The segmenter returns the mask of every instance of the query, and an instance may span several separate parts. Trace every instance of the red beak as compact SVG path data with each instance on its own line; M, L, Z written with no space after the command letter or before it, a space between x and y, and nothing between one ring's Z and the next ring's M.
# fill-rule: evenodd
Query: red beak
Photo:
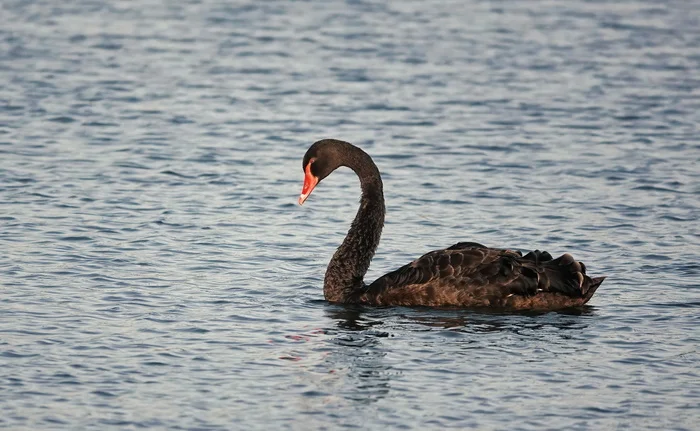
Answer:
M311 193L318 183L318 178L311 173L311 163L308 163L305 169L305 175L303 187L298 201L301 206Z

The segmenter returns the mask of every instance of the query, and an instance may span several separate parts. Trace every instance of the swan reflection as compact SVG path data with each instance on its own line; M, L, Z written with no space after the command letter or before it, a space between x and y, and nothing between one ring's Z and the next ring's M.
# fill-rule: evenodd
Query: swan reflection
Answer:
M534 329L541 328L580 329L588 325L580 316L593 316L596 308L589 306L562 310L554 312L539 312L527 311L517 312L488 309L470 310L456 309L407 308L395 307L382 309L352 305L346 306L330 305L325 309L327 317L336 321L337 328L352 331L367 331L389 323L395 329L427 330L437 328L468 332L516 331L523 328Z
M472 362L474 374L485 367L491 371L509 367L506 356L517 356L522 363L539 360L530 356L575 354L570 339L584 333L590 318L596 315L593 307L554 313L507 313L490 310L483 311L394 308L377 308L324 304L324 313L330 322L320 331L322 344L313 343L318 359L304 365L318 390L325 393L332 386L334 396L327 399L326 403L351 401L363 404L372 403L401 391L408 375L417 378L415 374L448 372L455 364L467 361ZM424 355L420 352L428 352L431 361L417 360Z

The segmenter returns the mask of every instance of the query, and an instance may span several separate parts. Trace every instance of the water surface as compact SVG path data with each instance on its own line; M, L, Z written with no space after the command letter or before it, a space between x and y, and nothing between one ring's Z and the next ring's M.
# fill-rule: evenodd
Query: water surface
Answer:
M0 425L4 429L381 429L696 429L700 418L700 168L700 26L697 7L687 2L366 2L362 1L254 2L33 2L8 0L0 6ZM465 310L340 307L322 301L324 267L345 233L357 206L358 182L350 172L340 170L322 183L303 207L295 205L302 181L301 159L309 144L327 136L358 143L375 158L384 178L388 213L383 239L367 278L379 276L430 250L466 240L493 246L570 252L587 264L590 274L609 276L587 308L577 313L488 313Z

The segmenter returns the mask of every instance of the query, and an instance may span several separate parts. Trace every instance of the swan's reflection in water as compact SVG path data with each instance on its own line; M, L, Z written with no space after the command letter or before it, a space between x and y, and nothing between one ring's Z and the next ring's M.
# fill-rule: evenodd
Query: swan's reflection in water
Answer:
M554 355L570 353L569 338L579 336L594 313L593 307L554 313L508 313L492 311L482 311L388 308L384 309L353 306L325 305L325 314L334 324L324 330L329 337L330 350L323 358L323 366L343 381L334 382L343 386L338 393L346 399L364 403L375 402L387 396L399 381L404 385L415 385L413 373L430 373L432 368L445 367L445 363L471 361L483 367L491 360L503 367L508 356L516 355L523 361L530 348L549 349ZM412 357L424 357L419 351L430 351L435 363L412 361Z
M463 332L484 332L516 330L520 327L535 329L539 327L547 327L561 329L573 329L585 327L586 323L578 317L594 315L594 307L588 306L554 312L536 312L530 311L514 312L485 309L476 310L392 307L388 308L374 308L351 305L353 306L328 305L325 311L328 317L335 320L338 328L351 331L360 331L369 330L390 323L397 329L403 327L407 329L429 330L431 328L451 329Z
M368 320L364 318L362 308L356 307L329 306L326 310L327 316L336 322L336 328L328 328L327 333L334 336L329 340L333 347L325 359L326 364L335 373L343 377L341 393L345 399L365 404L377 401L385 397L390 391L390 382L394 371L390 362L385 359L391 347L384 344L383 339L390 335L386 332L373 329L374 326L381 326L382 322L378 320Z

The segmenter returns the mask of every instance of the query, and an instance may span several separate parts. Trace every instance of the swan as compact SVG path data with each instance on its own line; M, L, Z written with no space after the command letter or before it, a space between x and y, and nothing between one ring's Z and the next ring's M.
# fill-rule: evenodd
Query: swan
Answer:
M326 139L314 142L303 157L304 184L298 201L301 206L321 181L341 166L351 168L359 177L362 194L358 211L345 238L329 262L324 279L324 297L328 302L382 306L474 307L488 307L523 310L547 310L580 307L589 301L606 277L591 278L586 274L586 266L567 253L555 259L548 252L536 250L523 255L519 250L490 248L476 242L459 242L447 248L428 252L415 260L366 284L363 280L378 246L385 219L383 185L378 167L365 151L347 142L333 139Z

